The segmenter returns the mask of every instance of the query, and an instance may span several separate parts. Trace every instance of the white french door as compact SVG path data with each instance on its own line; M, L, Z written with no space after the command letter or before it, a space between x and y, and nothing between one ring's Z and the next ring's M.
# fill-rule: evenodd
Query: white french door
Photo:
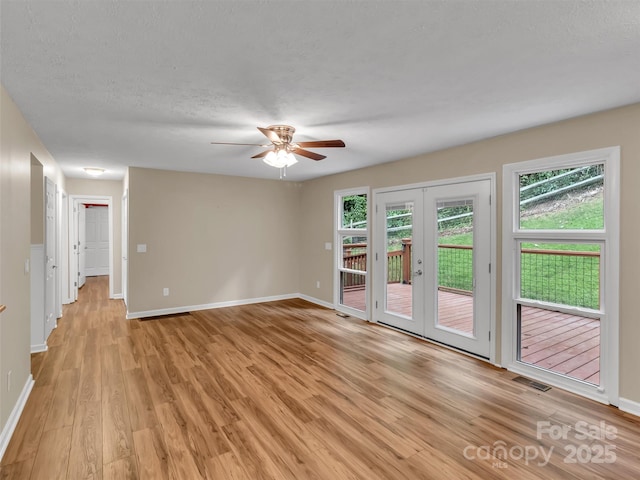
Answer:
M413 189L400 191L376 194L376 243L375 264L376 272L375 289L376 293L374 305L375 320L419 335L424 334L424 298L422 293L424 289L423 274L426 267L423 263L423 189Z
M490 202L491 180L481 180L376 194L376 225L375 286L374 317L377 321L489 359L491 351L490 331L491 327L491 213Z
M484 180L452 185L431 187L425 190L425 227L428 264L433 266L425 280L426 299L425 326L425 336L431 339L486 358L490 357L491 297L491 282L490 263L491 257L490 180ZM463 227L456 224L456 220L464 220Z

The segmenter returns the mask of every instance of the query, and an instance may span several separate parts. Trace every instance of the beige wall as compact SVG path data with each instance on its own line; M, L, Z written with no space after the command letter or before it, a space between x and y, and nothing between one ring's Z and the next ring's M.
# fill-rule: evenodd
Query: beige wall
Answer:
M296 183L214 175L186 173L149 169L129 168L129 282L128 309L129 313L298 293L298 272L300 217L300 185ZM136 253L136 244L147 244L147 253ZM164 287L170 288L170 296L163 297Z
M30 374L30 280L24 269L25 260L30 259L31 229L31 210L30 183L31 155L35 156L43 166L43 173L64 189L64 178L61 171L13 102L4 87L0 85L0 302L8 307L1 315L0 329L0 431L4 426ZM6 380L8 371L12 371L12 389L7 393Z
M113 295L122 295L122 218L121 213L122 207L123 185L122 181L109 180L89 179L67 178L66 183L66 191L69 196L74 195L105 196L112 196L112 216L113 224L111 241L113 245Z
M640 382L638 375L640 364L640 349L636 348L640 335L636 299L640 276L640 257L637 253L637 240L640 236L640 196L637 191L640 173L640 104L630 106L594 114L498 137L405 160L305 182L302 189L301 248L300 292L332 303L332 252L324 250L323 242L333 241L333 194L335 190L363 186L384 187L491 172L497 172L498 270L497 319L500 326L501 284L501 225L502 165L509 163L617 145L621 146L621 216L620 337L621 349L620 396L633 401L640 402ZM319 290L314 287L319 279L323 288Z

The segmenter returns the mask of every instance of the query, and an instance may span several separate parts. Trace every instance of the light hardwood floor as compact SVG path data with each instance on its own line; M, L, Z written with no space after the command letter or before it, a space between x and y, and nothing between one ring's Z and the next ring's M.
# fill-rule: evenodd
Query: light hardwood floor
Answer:
M50 339L48 352L32 356L35 386L2 462L0 478L7 479L252 479L530 479L637 479L640 471L640 419L556 389L543 393L512 381L514 375L487 364L382 327L336 316L334 312L297 300L236 307L143 320L125 321L122 301L107 300L107 282L105 278L89 278L78 302L65 308L64 315ZM577 422L614 429L616 438L578 440ZM543 434L538 439L536 423L546 421L550 427L570 426L565 439ZM540 453L553 449L549 463L541 467L542 456L526 461L521 452ZM510 453L503 459L484 454L502 441ZM580 450L577 463L566 463L572 445ZM599 455L601 449L616 453L615 463L596 463L613 457Z

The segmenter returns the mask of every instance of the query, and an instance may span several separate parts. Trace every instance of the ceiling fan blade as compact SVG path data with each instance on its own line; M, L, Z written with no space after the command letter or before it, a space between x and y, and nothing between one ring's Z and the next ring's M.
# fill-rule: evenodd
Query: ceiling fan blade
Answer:
M271 130L265 128L259 127L257 127L259 131L265 135L272 143L277 144L281 144L283 143L281 138L279 137L277 133Z
M293 149L293 153L299 155L315 160L321 160L327 157L323 155L322 155L306 150L299 148Z
M249 146L254 146L267 147L271 145L257 144L235 143L221 142L211 142L211 144L226 145L230 145Z
M295 142L298 146L306 148L316 148L339 147L345 147L345 143L341 140L325 140L323 141L317 141L299 142Z
M273 151L273 149L270 149L255 155L250 158L260 158L264 157L269 153Z

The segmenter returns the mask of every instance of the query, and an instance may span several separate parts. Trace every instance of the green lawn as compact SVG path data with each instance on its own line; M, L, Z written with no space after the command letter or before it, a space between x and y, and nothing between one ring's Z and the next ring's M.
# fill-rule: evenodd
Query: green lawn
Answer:
M596 309L599 309L599 257L523 253L521 260L521 279L522 297L537 300ZM560 211L527 217L522 220L521 228L532 229L602 229L603 198L596 198ZM471 252L466 250L439 248L439 285L471 291ZM522 245L522 249L578 251L596 252L600 250L600 246L596 244L556 243L528 243ZM444 230L439 239L439 244L460 245L472 245L472 233L459 233L448 236Z

